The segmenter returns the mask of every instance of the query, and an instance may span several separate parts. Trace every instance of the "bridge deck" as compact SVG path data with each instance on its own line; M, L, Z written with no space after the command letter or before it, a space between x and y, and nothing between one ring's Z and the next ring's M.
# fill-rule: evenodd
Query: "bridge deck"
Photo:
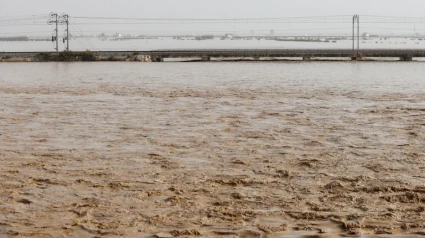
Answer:
M352 57L356 56L367 57L401 57L399 58L425 57L425 49L363 49L358 51L354 51L350 49L182 49L180 50L164 50L142 51L92 51L96 54L102 56L131 56L136 52L140 55L149 55L153 58L205 58L203 57L211 58L218 57L222 58L237 57L327 57ZM56 52L0 52L0 57L10 56L11 57L34 57L41 53L53 54Z
M201 49L199 50L165 50L151 51L150 55L162 58L200 57L351 57L355 56L370 57L425 57L425 50L407 49L366 49L353 52L353 50L341 49L238 49L234 50L224 49Z

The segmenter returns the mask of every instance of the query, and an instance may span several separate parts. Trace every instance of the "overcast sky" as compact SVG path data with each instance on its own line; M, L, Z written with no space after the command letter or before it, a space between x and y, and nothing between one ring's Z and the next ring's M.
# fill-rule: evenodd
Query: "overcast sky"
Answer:
M120 17L155 18L268 18L343 15L351 15L355 14L366 15L425 17L425 0L299 0L168 0L60 0L0 0L0 17L46 14L51 12L66 13L72 16ZM134 26L81 26L82 30L91 32L97 30L123 31L182 30L190 30L197 31L205 30L218 31L259 29L292 29L301 27L290 25L255 25L243 26L226 25L169 26ZM26 26L14 27L0 26L0 32L21 32L36 28ZM425 28L425 24L417 25L402 26L413 30L414 26L419 29ZM350 32L350 24L346 24L346 32ZM308 28L317 27L317 23L315 26L301 26ZM45 26L39 28L45 30Z
M415 16L419 17L425 15L424 9L425 5L424 0L310 0L113 0L111 1L105 0L0 0L0 16L7 16L25 15L36 14L42 14L52 12L65 12L71 15L94 16L167 17L176 17L195 18L199 17L212 18L227 17L231 18L238 17L270 17L293 16L348 15L356 14L377 15Z

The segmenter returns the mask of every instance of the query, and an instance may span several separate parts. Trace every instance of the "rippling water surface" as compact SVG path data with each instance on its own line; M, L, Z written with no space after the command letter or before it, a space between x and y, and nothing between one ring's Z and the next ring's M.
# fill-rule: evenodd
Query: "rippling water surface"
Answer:
M425 234L424 206L425 198L425 68L423 62L216 62L194 63L169 62L159 63L79 63L0 63L0 234L21 235L38 237L46 235L80 237L95 235L138 237L165 237L198 235L219 237L275 237L290 236L321 237L352 234L375 238L377 234L410 235Z
M134 87L154 91L171 90L181 88L188 88L208 90L215 90L220 88L257 89L281 90L286 91L291 89L327 89L357 91L417 92L425 89L423 78L425 70L423 63L419 62L366 62L362 63L342 62L317 62L251 63L184 63L170 62L168 63L150 63L146 64L134 63L33 63L29 64L11 63L0 64L1 73L0 82L2 87L16 86L20 88L49 86L53 88L63 87L63 90L84 90L96 88L106 85L111 86L117 86L130 89Z

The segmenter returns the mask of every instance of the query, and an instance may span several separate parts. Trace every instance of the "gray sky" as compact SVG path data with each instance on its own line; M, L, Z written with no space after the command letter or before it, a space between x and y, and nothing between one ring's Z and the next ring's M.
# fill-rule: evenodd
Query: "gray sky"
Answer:
M200 17L209 18L263 17L300 16L343 15L361 14L370 15L413 16L421 17L425 15L423 10L425 5L423 0L305 0L201 0L114 0L112 1L104 0L0 0L0 16L10 16L36 14L42 14L52 12L65 12L71 15L115 16L120 17L124 16L137 17L157 17L196 18Z
M16 16L46 14L51 12L66 13L73 16L120 17L155 18L249 18L317 16L342 15L351 15L355 14L366 15L418 17L425 17L424 6L424 0L290 0L189 0L91 0L0 0L0 18ZM231 31L266 30L270 29L281 30L303 28L307 29L325 27L335 29L342 26L328 25L314 25L268 24L238 25L226 24L207 25L187 25L183 26L177 25L137 25L79 26L83 32L108 31L131 31L135 32L164 31ZM15 32L23 32L31 30L51 30L51 26L25 26L13 27L0 25L0 33ZM423 29L425 35L425 24L412 24L401 26L391 25L392 28L401 27L411 29ZM344 32L350 32L350 24L346 24ZM388 25L378 27L383 28Z

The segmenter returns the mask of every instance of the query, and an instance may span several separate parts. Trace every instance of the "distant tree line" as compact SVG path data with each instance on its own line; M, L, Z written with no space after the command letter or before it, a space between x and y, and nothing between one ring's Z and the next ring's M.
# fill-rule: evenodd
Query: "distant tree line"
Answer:
M0 37L0 41L27 41L29 40L27 36L18 36L14 37Z

